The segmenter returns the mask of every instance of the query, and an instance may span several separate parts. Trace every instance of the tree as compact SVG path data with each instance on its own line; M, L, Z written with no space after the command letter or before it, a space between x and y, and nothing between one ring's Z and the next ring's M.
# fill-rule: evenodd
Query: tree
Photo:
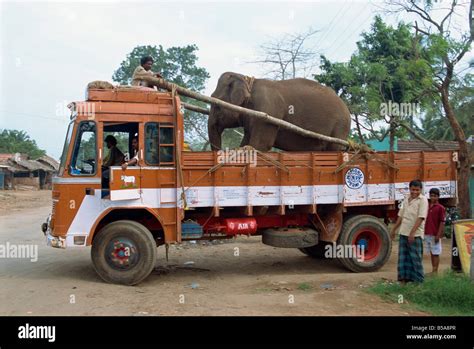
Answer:
M468 15L465 19L468 30L456 30L454 24L460 15L459 11L467 4L458 0L451 0L447 8L444 3L432 0L421 2L417 0L392 1L388 1L389 11L397 13L406 13L414 15L418 18L412 25L423 48L420 53L426 61L430 62L432 81L431 87L425 91L436 97L441 103L444 115L449 124L455 140L459 143L459 153L458 188L460 212L462 218L467 218L471 216L470 208L469 187L470 165L469 149L466 136L454 107L452 94L456 78L456 67L471 48L474 37L474 0L469 1ZM417 20L421 21L419 26Z
M307 32L291 34L286 34L279 38L270 41L261 45L260 48L261 53L258 59L250 63L258 63L268 68L267 72L264 74L272 78L282 80L290 78L295 78L298 76L305 77L310 74L315 65L314 63L317 53L313 50L307 47L309 39L315 35L318 31L310 28Z
M167 80L189 89L200 92L204 90L206 81L210 76L206 69L197 66L197 62L198 58L196 54L199 48L195 45L189 45L182 47L172 47L165 49L161 46L149 46L137 46L127 56L118 69L113 74L112 79L117 82L126 85L131 83L133 72L136 67L140 65L140 59L145 56L151 56L154 61L152 70L160 73ZM184 114L184 123L187 139L191 144L201 144L205 145L207 141L207 117L199 113L193 112L186 110ZM206 104L184 97L180 98L185 102L206 108Z
M26 154L32 159L36 159L46 154L45 150L39 149L35 141L31 139L29 135L25 131L19 130L13 130L3 129L0 134L0 153L19 153Z
M474 74L466 74L461 80L457 79L456 86L453 87L451 93L454 112L466 136L474 135ZM453 132L448 120L444 115L442 106L438 100L433 100L432 105L427 108L425 116L422 120L421 131L427 139L440 140L447 140L451 141L455 140Z
M390 138L390 149L393 150L395 136L404 137L408 135L408 130L413 130L414 118L418 112L418 107L424 102L423 95L425 90L431 83L428 63L418 56L419 46L408 25L400 23L395 28L384 23L381 17L377 16L374 21L369 32L363 33L361 40L357 44L357 51L353 54L348 62L331 62L322 55L320 68L322 73L315 75L316 80L334 89L346 102L353 116L359 141L364 142L364 132L370 132L370 137L382 140L388 134ZM383 121L388 124L388 128L378 131L376 125ZM396 127L400 125L405 128Z

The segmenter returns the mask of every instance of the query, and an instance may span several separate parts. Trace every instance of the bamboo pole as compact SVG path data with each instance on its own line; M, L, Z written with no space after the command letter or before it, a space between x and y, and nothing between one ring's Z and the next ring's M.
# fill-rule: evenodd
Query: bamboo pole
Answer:
M210 112L209 109L197 106L189 103L183 102L181 102L181 104L184 108L188 110L193 111L207 115L209 115Z
M245 108L229 103L213 97L210 97L169 82L161 78L157 78L150 76L143 76L139 79L145 80L159 87L172 91L174 90L184 96L222 107L233 111L251 116L265 121L269 123L291 131L303 136L341 145L345 147L351 147L348 141L324 135L307 130L283 120L274 117L266 113Z

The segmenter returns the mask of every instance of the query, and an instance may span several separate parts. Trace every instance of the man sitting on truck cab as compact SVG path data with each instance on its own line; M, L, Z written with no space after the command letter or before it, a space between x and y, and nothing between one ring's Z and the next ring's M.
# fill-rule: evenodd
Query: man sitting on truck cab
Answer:
M105 138L105 142L109 151L105 157L102 166L102 172L103 170L102 179L102 187L107 189L109 185L110 171L109 166L119 166L123 163L124 159L124 155L117 147L117 141L115 137L111 135L109 135Z
M149 81L143 80L143 77L148 77L146 76L153 77L162 78L161 74L152 72L151 68L153 64L153 58L150 56L145 56L140 59L141 65L136 68L133 74L132 79L132 86L140 86L153 88L155 85Z
M132 146L134 155L132 159L128 161L125 161L122 165L122 170L126 170L128 166L136 166L138 163L139 158L138 155L138 138L136 137L135 136L132 140Z

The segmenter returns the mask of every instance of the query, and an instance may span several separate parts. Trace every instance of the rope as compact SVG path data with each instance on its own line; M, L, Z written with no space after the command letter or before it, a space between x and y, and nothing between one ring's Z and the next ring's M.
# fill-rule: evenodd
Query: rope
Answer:
M220 163L215 165L209 169L201 176L197 179L187 188L183 190L183 193L190 189L202 179L208 175L215 171L224 165L224 163Z
M270 163L276 167L288 173L290 172L288 168L280 162L276 160L273 159L264 153L250 146L246 146L242 147L245 149L246 148L250 150L254 150L263 160Z
M244 105L248 103L250 100L254 82L255 81L255 77L244 76L244 80L246 84L249 93L249 97L245 99L244 104Z
M255 77L251 76L253 77L245 76L245 82L246 82L249 93L253 92L252 91L253 86L255 79Z
M380 162L389 167L397 171L400 168L390 161L387 161L374 151L364 144L358 144L351 140L348 140L351 149L355 151L351 159L345 162L338 166L334 172L336 174L349 166L358 160L362 158L368 161L373 160Z
M285 171L285 172L289 172L289 169L278 161L272 159L265 154L257 150L250 146L244 146L243 149L253 151L251 150L256 151L257 154L261 156L264 160ZM203 175L198 178L191 184L185 189L183 189L183 193L190 189L206 176L214 172L226 164L223 162L218 164L217 164L212 167L206 171ZM243 170L244 172L245 170L245 166Z

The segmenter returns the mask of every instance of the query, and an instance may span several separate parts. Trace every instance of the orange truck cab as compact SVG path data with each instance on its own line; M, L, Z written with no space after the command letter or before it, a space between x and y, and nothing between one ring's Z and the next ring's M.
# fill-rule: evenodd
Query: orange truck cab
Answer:
M313 258L321 258L336 245L352 246L363 252L363 256L334 255L350 270L360 272L377 270L385 264L391 254L391 243L386 223L396 218L398 206L408 192L408 181L418 178L422 181L425 195L433 186L439 188L445 204L455 204L457 152L381 152L369 157L343 152L271 152L267 153L195 152L184 148L183 113L178 95L144 88L119 87L111 89L88 89L86 101L70 103L72 114L65 141L58 174L53 180L52 212L42 227L49 246L60 248L84 248L92 245L92 262L99 275L108 282L132 285L140 282L150 274L155 265L157 246L173 244L188 240L232 238L238 235L261 235L264 243L277 247L296 248ZM133 158L132 139L138 137L138 164L124 169L119 165L104 169L102 165L109 151L103 142L107 135L114 135L118 141L117 146L127 158Z

